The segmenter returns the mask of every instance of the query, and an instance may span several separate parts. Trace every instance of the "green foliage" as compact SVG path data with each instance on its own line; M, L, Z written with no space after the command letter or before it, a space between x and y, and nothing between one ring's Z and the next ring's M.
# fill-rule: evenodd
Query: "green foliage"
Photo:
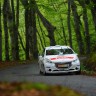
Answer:
M88 7L86 8L92 9L93 8L95 4L91 1L90 3L86 5Z
M88 56L84 63L85 67L89 70L94 71L96 71L96 53L93 53L89 56Z
M49 88L46 84L40 83L26 83L22 85L21 88L22 89L28 89L29 90L33 88L40 90L48 90Z
M1 91L0 89L0 95L3 96L83 96L83 95L77 92L72 90L65 87L57 86L59 85L55 86L52 86L40 83L29 83L25 82L21 83L15 82L11 83L3 82L4 83L0 83L0 87Z
M64 27L65 33L65 34L67 41L67 45L69 45L69 41L68 28L67 22L68 10L68 3L67 1L69 0L36 0L36 2L40 11L49 22L56 27L56 29L54 33L55 35L56 44L65 45L65 41L64 43L65 38L64 38L63 33L62 22ZM94 7L94 3L92 1L90 4L86 4L88 19L90 35L91 39L90 38L91 42L91 51L93 51L94 52L96 47L94 46L96 46L95 41L96 43L96 36L94 26L91 10L90 9ZM19 31L21 38L22 36L22 41L24 45L24 48L26 43L25 36L25 11L24 7L25 8L21 2L20 1L19 12ZM41 21L40 20L40 24L39 26L38 20L36 17L37 21L36 19L37 23L37 26L36 26L39 33L40 33L41 39L43 43L44 48L45 46L49 46L49 39L47 35L48 33L46 29L43 25ZM83 9L78 2L78 0L74 0L76 4L78 13L80 16L81 14L80 18L81 22L80 29L81 27L80 31L82 35L84 44L85 44L85 38L84 34L85 36L84 29L84 23L82 13L83 13ZM71 12L71 24L72 36L73 48L78 54L78 51L79 53L77 44L76 35L74 29L74 22L72 13L72 9ZM19 43L19 49L20 59L23 60L25 59L25 53L21 45L20 44L20 40ZM5 60L5 47L4 43L5 45L4 33L4 29L1 31L3 31L2 35L3 37L3 41L2 39L3 45L3 51L2 49L3 53L3 60ZM38 45L38 49L39 51L43 50L42 46L41 45L40 38L37 33ZM16 1L14 1L15 9L15 13L16 11ZM9 47L11 47L11 42L10 44L11 39L10 41L9 39ZM3 1L5 0L2 0L0 1L2 5L3 7ZM44 30L41 32L40 27L41 25L42 30ZM43 39L43 37L44 34L45 42ZM11 54L11 48L10 49L10 56ZM26 7L32 7L30 6L32 5L28 6ZM2 21L4 21L3 20L3 16L2 17ZM4 23L2 22L2 27ZM45 45L44 42L47 43ZM43 34L43 35L42 36L42 33L43 32ZM85 47L85 45L83 46ZM87 48L83 48L85 49ZM11 56L10 57L11 59Z

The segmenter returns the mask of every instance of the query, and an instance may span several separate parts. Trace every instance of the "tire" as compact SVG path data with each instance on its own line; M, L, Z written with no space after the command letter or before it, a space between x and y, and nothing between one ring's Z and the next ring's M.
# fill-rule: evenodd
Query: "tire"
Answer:
M81 70L79 71L78 72L77 70L76 75L80 75L81 74Z
M41 76L43 74L44 73L40 70L39 72Z
M42 74L45 75L46 75L46 73L45 66L43 64L42 69L43 69Z

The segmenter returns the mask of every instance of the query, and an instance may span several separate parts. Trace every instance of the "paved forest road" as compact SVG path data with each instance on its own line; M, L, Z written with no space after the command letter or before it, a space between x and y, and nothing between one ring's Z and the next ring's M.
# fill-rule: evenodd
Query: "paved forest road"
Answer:
M57 84L58 85L66 86L68 87L76 90L87 95L88 96L96 96L96 77L91 77L80 75L57 75L45 76L39 75L39 73L38 64L31 64L27 65L24 65L16 66L5 69L0 70L0 81L6 81L10 82L17 81L21 82L24 81L28 81L41 82L53 85Z

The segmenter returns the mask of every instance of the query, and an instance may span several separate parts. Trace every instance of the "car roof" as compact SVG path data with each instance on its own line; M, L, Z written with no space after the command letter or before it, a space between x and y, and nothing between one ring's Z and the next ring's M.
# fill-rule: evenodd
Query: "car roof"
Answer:
M54 46L45 47L46 50L53 49L60 49L65 48L69 48L71 47L67 46L56 45Z

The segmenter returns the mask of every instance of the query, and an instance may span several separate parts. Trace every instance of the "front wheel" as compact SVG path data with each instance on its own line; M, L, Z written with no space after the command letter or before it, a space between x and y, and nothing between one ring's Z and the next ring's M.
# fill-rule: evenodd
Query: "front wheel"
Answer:
M39 73L42 75L43 73L40 69Z
M46 66L42 65L42 74L45 75L46 75L46 72L45 67Z
M81 74L81 70L80 70L76 72L76 75L80 75Z

